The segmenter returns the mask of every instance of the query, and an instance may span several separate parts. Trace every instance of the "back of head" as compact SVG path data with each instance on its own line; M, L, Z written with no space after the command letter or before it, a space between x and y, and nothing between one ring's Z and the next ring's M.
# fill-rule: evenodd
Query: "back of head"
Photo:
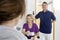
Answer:
M42 4L49 4L47 2L43 2Z
M20 14L22 17L25 11L25 0L0 0L0 24L6 21L8 21L13 19L19 16Z

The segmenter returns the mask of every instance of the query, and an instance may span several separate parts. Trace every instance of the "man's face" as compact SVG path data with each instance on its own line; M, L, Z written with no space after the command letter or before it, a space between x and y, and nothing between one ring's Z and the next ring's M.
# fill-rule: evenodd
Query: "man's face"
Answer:
M42 8L43 10L47 10L47 8L48 4L42 4Z

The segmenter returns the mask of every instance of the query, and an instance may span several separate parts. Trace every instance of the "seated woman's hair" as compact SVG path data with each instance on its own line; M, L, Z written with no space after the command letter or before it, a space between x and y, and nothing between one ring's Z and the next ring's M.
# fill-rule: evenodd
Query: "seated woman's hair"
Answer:
M32 22L34 21L34 18L32 14L27 14L26 19L26 23L27 21L27 19L29 16L33 19Z
M0 0L0 24L6 21L8 21L13 19L19 16L20 14L22 17L25 11L25 0Z

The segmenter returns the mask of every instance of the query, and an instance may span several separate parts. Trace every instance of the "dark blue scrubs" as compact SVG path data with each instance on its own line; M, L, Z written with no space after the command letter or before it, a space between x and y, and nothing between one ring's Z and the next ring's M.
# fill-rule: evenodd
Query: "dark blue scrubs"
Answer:
M44 33L49 34L51 33L52 25L52 21L51 20L53 20L53 21L57 19L56 18L52 12L47 10L46 12L41 11L41 12L38 13L35 17L36 19L40 18L40 32Z

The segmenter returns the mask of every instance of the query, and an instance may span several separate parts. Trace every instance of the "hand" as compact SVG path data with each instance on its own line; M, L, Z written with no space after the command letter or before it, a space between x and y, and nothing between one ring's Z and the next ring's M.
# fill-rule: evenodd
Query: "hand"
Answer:
M29 36L30 32L31 31L27 31L27 36Z

